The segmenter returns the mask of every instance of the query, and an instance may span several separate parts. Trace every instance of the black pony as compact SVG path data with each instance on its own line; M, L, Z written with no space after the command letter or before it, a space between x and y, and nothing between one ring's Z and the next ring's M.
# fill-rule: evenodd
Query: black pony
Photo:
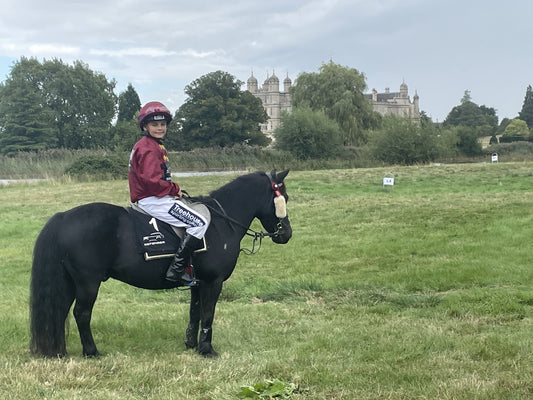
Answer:
M137 252L135 230L127 210L123 207L102 203L91 203L54 215L46 224L38 236L34 250L30 290L30 325L31 337L30 350L32 354L50 357L66 355L65 330L65 320L74 301L73 311L85 356L99 356L92 334L90 326L92 311L101 282L113 278L137 287L154 290L171 288L176 286L164 278L170 259L145 261L142 254ZM206 235L207 251L194 255L195 274L200 281L200 286L191 289L191 297L189 323L186 332L186 347L196 349L201 355L217 356L212 346L212 327L215 309L224 282L232 274L240 252L240 243L254 219L258 218L267 233L255 232L261 237L270 236L275 243L286 244L293 234L287 214L278 217L277 200L282 200L283 206L288 198L283 181L289 170L278 173L274 170L269 174L258 172L241 176L200 199L212 210L212 220Z

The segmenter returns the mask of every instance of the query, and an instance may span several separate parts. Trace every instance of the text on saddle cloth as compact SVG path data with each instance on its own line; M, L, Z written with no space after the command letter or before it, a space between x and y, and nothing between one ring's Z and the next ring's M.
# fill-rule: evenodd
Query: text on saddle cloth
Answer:
M144 254L144 258L148 261L163 258L168 258L173 257L179 246L182 238L185 232L184 228L176 228L147 214L134 206L126 208L134 224L136 237L137 251ZM203 246L194 252L205 251L206 249L204 237Z

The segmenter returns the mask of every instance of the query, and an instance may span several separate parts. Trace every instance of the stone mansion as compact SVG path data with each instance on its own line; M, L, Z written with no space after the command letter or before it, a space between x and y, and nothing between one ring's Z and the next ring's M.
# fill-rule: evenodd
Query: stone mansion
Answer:
M291 112L292 108L289 90L292 84L292 82L288 76L283 80L283 91L280 91L280 84L279 79L274 73L264 81L262 87L258 87L258 80L252 74L247 81L247 90L260 99L262 102L269 119L263 124L261 124L261 131L267 136L272 138L274 130L281 124L281 115L282 111Z
M373 110L381 114L381 115L392 114L402 117L407 117L415 121L420 121L419 101L419 97L415 90L412 102L410 99L408 93L408 87L406 83L402 82L399 92L390 92L390 88L386 88L384 93L378 93L376 89L372 89L372 93L364 95L372 104Z
M271 138L275 129L281 124L281 111L291 112L292 108L291 104L290 89L292 82L288 75L283 81L283 91L280 91L280 82L278 77L274 73L266 79L260 88L257 80L253 73L247 81L247 90L260 99L269 118L267 122L261 125L262 132ZM415 121L419 121L420 117L419 106L419 97L416 91L411 102L408 92L408 86L403 81L398 92L391 92L389 88L386 88L384 93L379 93L373 88L371 94L365 94L365 96L372 104L374 110L382 115L391 114L403 117L407 117Z

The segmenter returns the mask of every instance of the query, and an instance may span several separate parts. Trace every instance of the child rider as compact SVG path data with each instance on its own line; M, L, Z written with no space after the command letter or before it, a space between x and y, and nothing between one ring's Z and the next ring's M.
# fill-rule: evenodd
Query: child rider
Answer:
M182 192L178 184L172 181L168 155L162 142L172 118L170 111L161 102L149 102L141 108L138 119L139 126L144 136L134 145L130 156L128 177L131 201L151 216L177 227L184 227L186 233L166 274L166 279L181 285L196 286L197 282L186 270L192 253L199 245L209 225L209 221L182 200Z

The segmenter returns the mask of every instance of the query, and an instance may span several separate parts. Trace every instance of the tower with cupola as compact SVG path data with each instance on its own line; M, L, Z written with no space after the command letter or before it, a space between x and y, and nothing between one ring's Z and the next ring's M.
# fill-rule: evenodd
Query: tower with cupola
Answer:
M261 87L259 87L257 78L252 74L247 81L247 90L262 101L263 106L268 116L267 122L261 125L261 131L273 140L273 134L276 128L280 126L281 122L281 116L283 112L289 113L292 111L290 94L290 89L292 82L288 75L283 82L283 91L280 91L280 81L273 70L272 76L268 76Z

